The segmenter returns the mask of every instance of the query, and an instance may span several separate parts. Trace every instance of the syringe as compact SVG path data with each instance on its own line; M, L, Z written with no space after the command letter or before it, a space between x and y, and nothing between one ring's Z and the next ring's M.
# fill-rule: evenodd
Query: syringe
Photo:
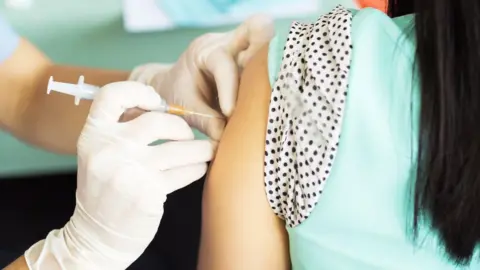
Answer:
M73 96L75 97L74 103L78 106L81 99L88 100L93 100L100 87L93 85L84 83L84 76L80 76L77 84L73 84L61 82L54 81L53 76L51 76L48 83L47 90L47 94L49 94L53 91ZM196 112L187 109L181 106L172 104L168 104L163 98L162 100L161 108L159 110L163 112L177 115L182 116L194 115L212 118L222 118L222 117Z

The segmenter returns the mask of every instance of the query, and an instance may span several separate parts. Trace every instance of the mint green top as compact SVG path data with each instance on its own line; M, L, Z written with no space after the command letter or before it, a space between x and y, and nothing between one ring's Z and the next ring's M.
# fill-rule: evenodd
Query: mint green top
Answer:
M469 267L460 268L448 261L442 252L436 236L425 226L421 228L418 244L413 243L410 232L412 212L409 184L414 180L411 174L414 169L417 145L419 97L418 83L412 75L415 52L414 36L412 32L413 15L392 19L381 12L373 9L354 11L352 27L353 52L349 80L349 89L342 129L341 143L329 179L316 207L306 221L293 228L288 228L291 261L294 270L314 269L337 270L391 270L395 269L406 270L480 269L480 260L474 260ZM285 41L290 28L286 26L277 30L277 35L270 45L269 58L269 73L272 86L279 70Z

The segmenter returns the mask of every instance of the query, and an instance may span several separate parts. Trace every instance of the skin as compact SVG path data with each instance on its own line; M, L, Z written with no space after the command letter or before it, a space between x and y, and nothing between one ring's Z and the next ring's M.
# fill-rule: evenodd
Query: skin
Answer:
M65 154L75 154L77 140L83 126L91 104L90 101L82 100L79 106L75 106L73 97L54 92L47 96L46 92L49 77L53 76L56 81L72 83L77 83L79 76L84 75L87 83L102 86L111 82L128 80L129 72L125 71L117 71L58 65L53 64L49 59L30 43L26 40L22 40L12 56L0 64L0 128L12 134L25 142L50 151Z
M268 46L266 46L249 62L242 75L236 108L227 125L219 145L215 160L211 168L204 190L202 220L202 235L198 270L242 270L246 269L257 270L272 269L283 270L290 269L287 234L285 228L284 222L275 216L267 200L263 184L264 174L263 170L266 130L270 97L270 84L268 78Z
M12 134L18 138L26 142L50 151L66 154L76 154L76 144L90 108L91 102L82 100L79 106L74 106L74 97L57 93L46 94L49 76L54 76L55 80L70 83L76 83L80 75L84 75L87 79L86 83L102 86L112 82L128 80L129 72L54 65L51 61L29 42L25 40L21 40L20 44L12 56L0 65L0 128ZM29 269L25 260L22 256L5 269L10 270L18 270ZM133 118L139 112L132 112L129 118Z
M19 258L14 262L5 268L3 269L6 270L29 270L29 269L26 262L24 257L23 256Z

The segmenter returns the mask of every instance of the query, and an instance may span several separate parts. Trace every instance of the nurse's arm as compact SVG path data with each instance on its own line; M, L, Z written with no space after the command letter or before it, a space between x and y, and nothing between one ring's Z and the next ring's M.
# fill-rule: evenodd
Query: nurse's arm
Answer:
M28 266L24 257L22 256L5 268L3 269L6 270L29 270Z
M263 171L265 144L265 136L270 96L270 85L268 79L268 68L267 61L268 47L264 47L251 61L243 72L240 87L237 103L233 116L229 120L219 145L215 160L211 168L204 190L202 218L202 234L198 270L241 270L245 269L258 270L272 269L281 270L290 269L288 242L284 222L275 216L268 203L264 187L264 175Z
M91 102L82 100L79 106L74 105L74 97L57 93L46 94L49 77L53 76L56 81L72 83L77 83L79 76L84 75L87 83L102 86L111 82L127 80L129 73L125 71L115 71L77 67L72 67L53 64L49 59L30 43L23 39L14 52L8 59L0 64L0 127L23 141L54 152L70 154L76 154L76 142L86 119Z

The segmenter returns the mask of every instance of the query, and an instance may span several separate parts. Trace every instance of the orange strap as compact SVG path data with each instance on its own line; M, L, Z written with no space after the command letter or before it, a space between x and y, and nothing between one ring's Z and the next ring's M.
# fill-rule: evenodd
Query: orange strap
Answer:
M388 1L386 0L356 0L356 1L360 8L364 8L368 7L375 8L382 11L386 13L387 11L387 5Z

